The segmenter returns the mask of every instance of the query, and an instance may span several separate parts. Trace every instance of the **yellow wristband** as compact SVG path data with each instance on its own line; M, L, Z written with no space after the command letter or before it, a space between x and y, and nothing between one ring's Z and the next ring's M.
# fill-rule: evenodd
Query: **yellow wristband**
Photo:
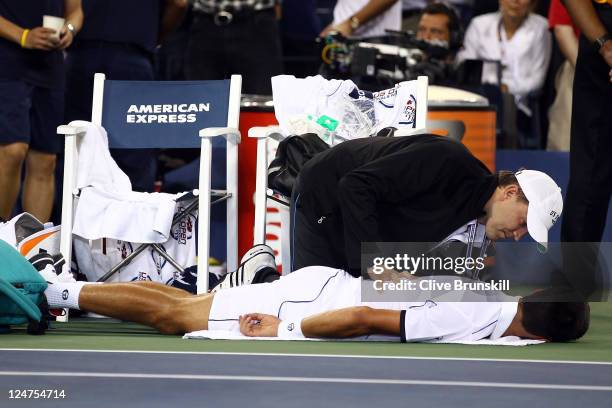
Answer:
M25 29L22 34L20 44L22 48L25 48L25 43L30 30L29 29Z

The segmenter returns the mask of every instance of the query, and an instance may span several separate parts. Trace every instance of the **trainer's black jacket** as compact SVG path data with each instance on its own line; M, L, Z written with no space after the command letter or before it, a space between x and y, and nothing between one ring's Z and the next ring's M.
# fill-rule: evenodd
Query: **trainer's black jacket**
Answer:
M325 236L316 237L330 245L343 245L345 250L336 252L344 255L344 259L335 259L330 266L344 268L356 276L360 275L360 262L361 242L439 242L462 225L483 215L484 205L492 195L498 183L497 176L492 173L460 143L438 136L425 134L405 137L375 137L344 142L316 156L308 162L300 173L293 197L299 194L300 206L308 215L308 220L315 223L322 218L339 218L337 228L324 230ZM317 260L313 259L311 264L316 264ZM301 250L296 246L295 251Z

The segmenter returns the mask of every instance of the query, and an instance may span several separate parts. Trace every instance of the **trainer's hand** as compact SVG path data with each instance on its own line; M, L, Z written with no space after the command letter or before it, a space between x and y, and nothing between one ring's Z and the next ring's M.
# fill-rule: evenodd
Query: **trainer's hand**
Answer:
M244 315L239 317L240 330L243 335L251 337L277 337L278 333L278 329L280 321L277 317L270 315L255 313Z
M55 33L55 30L49 28L41 27L38 27L31 29L27 35L24 46L24 48L31 49L43 50L48 51L55 49L59 44L59 40L54 37Z

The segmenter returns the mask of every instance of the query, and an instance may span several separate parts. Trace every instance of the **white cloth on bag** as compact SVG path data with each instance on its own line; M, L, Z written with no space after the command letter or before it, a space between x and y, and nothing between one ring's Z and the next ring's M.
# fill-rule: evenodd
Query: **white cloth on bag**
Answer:
M296 118L310 116L315 119L324 115L339 121L340 124L336 130L337 135L344 139L351 139L369 136L386 127L413 128L416 118L417 103L427 103L427 101L416 101L417 81L407 81L399 83L392 88L375 93L359 90L353 81L349 80L326 79L319 75L305 78L297 78L292 75L280 75L272 78L273 99L277 121L285 134L295 134L304 133L310 129L299 130L294 126ZM370 124L357 128L352 125L360 122ZM353 113L357 108L363 113L361 118L355 118L360 115Z
M78 154L76 186L81 192L75 214L73 233L86 239L112 238L123 241L145 243L162 243L168 240L175 207L175 199L181 195L133 192L129 178L118 166L109 153L107 132L101 127L85 121L73 121L69 125L87 128L86 134L77 139L77 150Z

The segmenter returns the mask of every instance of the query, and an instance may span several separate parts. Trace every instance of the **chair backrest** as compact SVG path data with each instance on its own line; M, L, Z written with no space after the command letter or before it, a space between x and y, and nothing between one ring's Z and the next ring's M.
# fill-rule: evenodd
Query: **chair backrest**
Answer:
M201 143L198 133L200 129L212 127L238 127L239 112L229 112L231 106L239 106L240 90L232 92L232 80L204 81L125 81L105 80L104 74L96 74L94 81L94 93L92 107L92 123L103 126L108 134L110 148L199 148Z
M241 77L233 74L230 80L210 81L106 81L105 75L97 73L94 79L94 93L92 107L92 123L105 127L111 148L199 148L201 156L199 178L199 208L197 244L198 248L198 292L208 290L208 262L210 237L211 173L212 150L214 145L216 155L225 153L227 221L227 267L231 270L237 269L238 259L237 249L238 151L240 136L238 129L241 91ZM72 203L77 169L77 135L82 135L86 130L78 125L58 126L58 133L66 136L64 167L64 189L63 194L61 251L66 259L66 264L70 266L72 243L73 207Z

